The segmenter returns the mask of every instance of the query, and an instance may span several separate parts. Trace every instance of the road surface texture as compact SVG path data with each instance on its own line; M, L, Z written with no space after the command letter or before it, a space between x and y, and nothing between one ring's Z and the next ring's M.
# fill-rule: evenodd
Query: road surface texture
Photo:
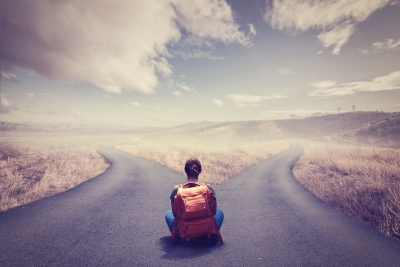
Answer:
M207 245L195 244L185 245L182 240L173 247L170 243L170 235L164 220L165 211L170 208L169 195L174 185L186 181L183 175L164 166L111 148L102 148L98 150L113 164L106 172L66 192L0 213L0 266L214 266L400 266L400 242L384 236L372 228L325 204L302 187L293 177L291 168L302 152L302 148L293 143L289 149L243 171L239 174L215 188L218 200L218 207L224 211L225 217L221 230L225 243Z

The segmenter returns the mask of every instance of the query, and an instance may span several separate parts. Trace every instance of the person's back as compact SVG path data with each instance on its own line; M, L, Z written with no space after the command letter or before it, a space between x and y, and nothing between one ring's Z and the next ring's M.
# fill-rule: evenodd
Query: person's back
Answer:
M172 236L172 243L177 227L181 237L187 240L191 238L206 235L209 237L212 232L218 234L220 240L222 243L222 238L219 232L224 216L223 212L217 208L217 204L215 192L212 186L198 182L198 177L202 170L201 165L199 160L195 158L191 158L186 161L185 168L185 172L187 175L187 182L174 187L170 196L171 206L171 210L168 211L165 216L166 221Z

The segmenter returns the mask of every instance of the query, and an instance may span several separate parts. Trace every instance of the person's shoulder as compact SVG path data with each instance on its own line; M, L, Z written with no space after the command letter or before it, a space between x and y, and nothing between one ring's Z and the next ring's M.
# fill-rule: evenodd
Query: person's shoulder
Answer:
M204 184L211 190L213 190L213 189L212 185L208 184Z
M173 189L171 193L170 198L171 202L173 202L173 200L178 191L179 187L179 185L176 185Z
M177 192L179 188L179 185L175 185L172 191L173 192Z
M214 193L215 196L215 191L213 187L209 184L205 184L209 189L210 190Z

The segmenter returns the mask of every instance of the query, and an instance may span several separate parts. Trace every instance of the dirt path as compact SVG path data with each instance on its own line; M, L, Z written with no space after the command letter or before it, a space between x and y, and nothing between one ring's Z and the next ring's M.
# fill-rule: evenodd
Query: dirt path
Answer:
M400 266L400 243L388 238L375 230L328 206L308 192L293 178L290 168L302 153L301 147L293 145L289 149L243 171L239 174L216 188L219 208L225 212L225 220L221 230L225 244L206 246L185 246L179 243L175 247L170 245L169 233L164 220L165 211L170 207L168 198L173 186L183 181L182 175L156 163L110 148L103 148L99 151L113 164L107 172L68 191L0 214L0 266L177 266L296 266Z

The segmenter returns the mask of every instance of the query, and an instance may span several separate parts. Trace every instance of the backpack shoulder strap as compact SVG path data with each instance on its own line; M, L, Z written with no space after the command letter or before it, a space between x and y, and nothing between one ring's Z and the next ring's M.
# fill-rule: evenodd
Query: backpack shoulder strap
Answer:
M178 189L182 188L186 188L184 187L187 186L188 183L181 183L183 184L179 184L179 188Z
M185 183L179 184L179 188L187 188L189 184L194 184L196 186L206 185L204 183L198 182L187 182Z

